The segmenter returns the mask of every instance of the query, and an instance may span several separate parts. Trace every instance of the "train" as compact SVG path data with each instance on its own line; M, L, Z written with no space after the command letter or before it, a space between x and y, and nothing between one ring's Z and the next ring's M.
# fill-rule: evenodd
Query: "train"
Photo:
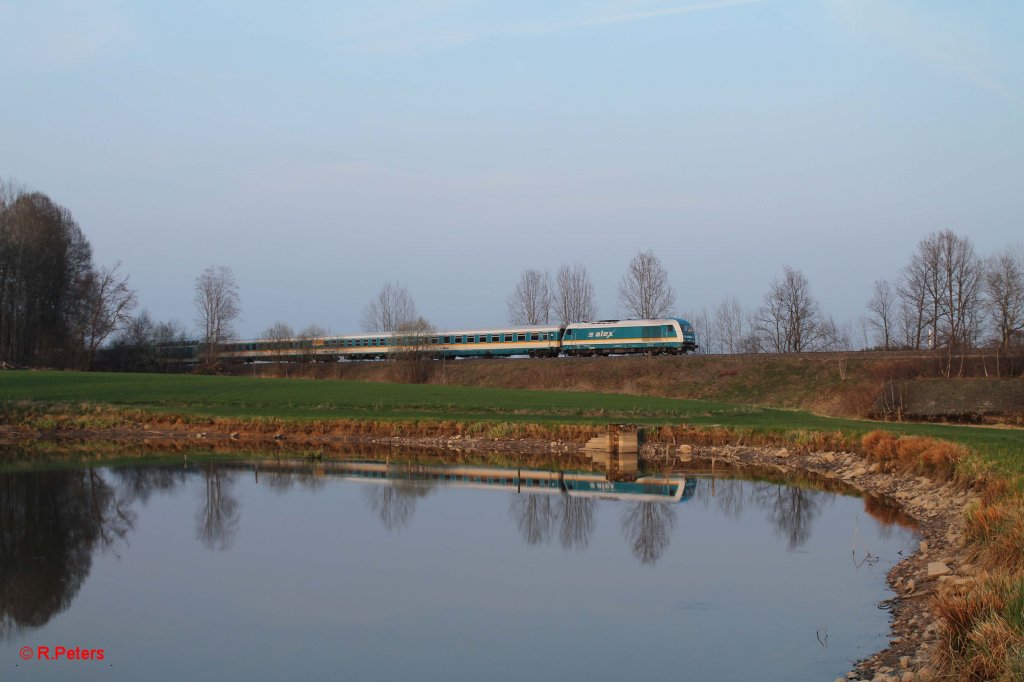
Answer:
M687 320L678 318L607 320L557 325L537 325L422 332L375 332L358 335L329 336L307 339L233 341L221 345L218 356L222 362L243 363L305 360L327 362L384 359L396 353L416 351L438 358L495 358L521 356L536 358L566 356L573 357L630 354L686 354L699 349L693 326ZM178 362L196 362L199 357L199 344L185 344L165 349Z

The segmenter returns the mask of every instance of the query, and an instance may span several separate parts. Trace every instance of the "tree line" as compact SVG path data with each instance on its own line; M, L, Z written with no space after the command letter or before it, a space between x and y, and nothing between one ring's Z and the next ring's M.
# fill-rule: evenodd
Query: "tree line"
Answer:
M692 322L704 353L781 353L862 348L955 350L984 346L1005 349L1024 347L1024 251L1018 246L1007 247L986 257L979 256L969 238L945 229L922 238L904 267L891 278L875 281L863 315L853 323L839 324L821 308L804 273L787 265L770 284L759 305L747 310L731 295L712 308L679 312L667 269L652 250L640 251L631 259L618 284L618 304L621 317L643 319L681 316ZM203 366L216 368L218 347L236 337L234 325L241 317L241 298L233 272L229 266L209 266L194 281L195 332L176 321L155 321L145 310L133 315L138 299L120 265L96 266L90 244L69 210L42 193L0 182L0 364L138 370L168 368L167 347L198 343ZM565 324L597 320L596 289L584 264L564 264L553 274L533 267L523 271L505 302L510 325ZM428 354L420 342L435 329L418 311L409 289L399 282L386 282L364 309L361 321L364 331L405 332L411 373L422 374ZM284 322L275 322L260 335L269 341L308 341L328 334L324 328L312 324L297 332Z
M89 368L101 347L111 335L126 325L136 304L136 296L119 264L98 267L93 260L92 247L70 212L42 193L28 191L10 182L0 183L0 363L13 366L36 365Z
M0 367L41 366L82 369L154 370L168 367L167 356L161 350L171 346L202 342L208 364L215 364L215 348L234 336L233 324L241 313L238 288L230 268L216 265L204 271L195 281L198 338L177 321L155 321L146 310L133 314L138 304L137 292L129 285L129 276L121 270L121 264L96 265L91 244L69 210L43 193L26 189L9 180L0 183Z

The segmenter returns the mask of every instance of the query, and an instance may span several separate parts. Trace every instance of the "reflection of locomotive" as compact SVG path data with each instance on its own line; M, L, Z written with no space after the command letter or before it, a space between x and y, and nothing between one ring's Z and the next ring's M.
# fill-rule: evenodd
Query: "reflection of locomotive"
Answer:
M354 335L277 341L263 340L242 341L225 344L220 354L222 359L238 362L285 360L304 358L326 361L382 358L393 352L401 352L414 348L438 357L503 357L525 355L532 357L587 356L635 353L658 354L684 354L698 348L692 325L684 319L665 318L638 320L611 320L589 323L443 331L419 334L382 332ZM181 354L196 356L198 348L182 346Z

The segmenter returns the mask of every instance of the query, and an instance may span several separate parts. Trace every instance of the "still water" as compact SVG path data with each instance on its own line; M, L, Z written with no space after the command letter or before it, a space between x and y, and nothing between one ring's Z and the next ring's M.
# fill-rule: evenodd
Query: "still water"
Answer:
M887 642L885 571L916 544L915 534L871 501L778 482L673 476L676 483L632 487L544 472L450 470L377 464L275 464L267 461L122 467L0 474L0 680L508 680L541 679L636 680L832 680ZM58 647L93 651L90 660L38 660L44 646L53 654Z

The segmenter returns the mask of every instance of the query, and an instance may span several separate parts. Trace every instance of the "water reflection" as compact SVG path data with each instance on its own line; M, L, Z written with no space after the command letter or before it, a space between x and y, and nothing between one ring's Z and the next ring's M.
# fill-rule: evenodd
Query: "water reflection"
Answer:
M845 485L829 479L814 479L801 477L779 478L746 481L744 485L726 484L732 479L744 474L764 474L752 469L745 469L720 479L706 476L700 478L694 497L703 506L713 505L728 518L738 521L748 506L767 513L766 517L772 525L777 536L786 539L788 550L798 550L811 539L813 522L823 513L825 506L833 503L837 493L849 492ZM898 527L917 528L917 523L891 502L874 496L864 495L864 511L874 519L878 536L887 540Z
M114 549L133 527L135 516L117 493L95 469L74 471L54 471L29 474L0 474L0 638L9 638L25 628L40 627L69 606L89 574L93 551Z
M119 495L122 503L128 505L138 502L145 504L150 498L152 494L158 492L162 493L168 492L184 482L189 474L187 470L179 466L152 466L136 467L113 468L112 473L119 483Z
M812 524L815 518L819 516L826 501L835 497L828 493L795 486L764 482L754 482L750 496L754 504L768 512L768 518L775 529L777 535L786 539L789 550L795 550L804 545L810 537Z
M631 505L622 518L622 530L634 557L643 565L653 565L660 559L671 540L671 531L675 524L675 507L660 502L641 502Z
M242 505L238 491L245 476L281 495L294 490L316 491L343 480L357 479L365 505L389 533L408 528L420 504L443 485L506 491L509 495L508 514L526 546L556 544L566 551L585 551L590 545L597 527L598 499L619 499L621 533L633 558L643 566L655 566L670 547L680 510L678 503L693 499L705 506L715 506L731 520L755 509L763 514L790 551L803 547L811 537L814 522L834 499L833 493L803 485L797 487L780 480L726 481L702 478L613 481L593 473L381 462L325 461L210 462L183 466L150 466L0 474L0 639L26 628L40 627L69 606L88 576L96 551L118 551L134 527L137 505L146 505L154 494L170 492L186 484L196 485L195 538L207 551L229 551L235 543L241 528ZM887 536L894 524L907 522L891 506L869 497L864 508L878 523L878 532Z
M571 549L581 551L587 547L594 530L595 501L589 498L567 495L559 498L560 505L559 512L559 538L561 546L567 550Z
M527 545L548 544L554 536L556 528L559 544L563 549L581 551L588 546L595 527L594 518L596 502L592 499L561 492L556 496L540 493L515 493L510 496L509 513L516 523L521 536Z
M221 551L229 549L232 545L239 526L240 514L239 503L232 491L237 473L209 462L203 469L203 478L204 484L202 502L196 516L196 528L197 536L208 549Z
M552 509L551 498L547 495L528 493L524 494L513 494L510 501L509 510L512 517L517 523L520 534L527 545L534 545L547 543L550 539L554 520L554 514Z
M399 531L410 523L415 512L418 501L432 493L436 484L434 478L430 474L430 468L420 466L414 463L386 463L383 472L387 479L375 479L375 483L363 489L364 498L371 510L380 520L387 531L392 532Z

